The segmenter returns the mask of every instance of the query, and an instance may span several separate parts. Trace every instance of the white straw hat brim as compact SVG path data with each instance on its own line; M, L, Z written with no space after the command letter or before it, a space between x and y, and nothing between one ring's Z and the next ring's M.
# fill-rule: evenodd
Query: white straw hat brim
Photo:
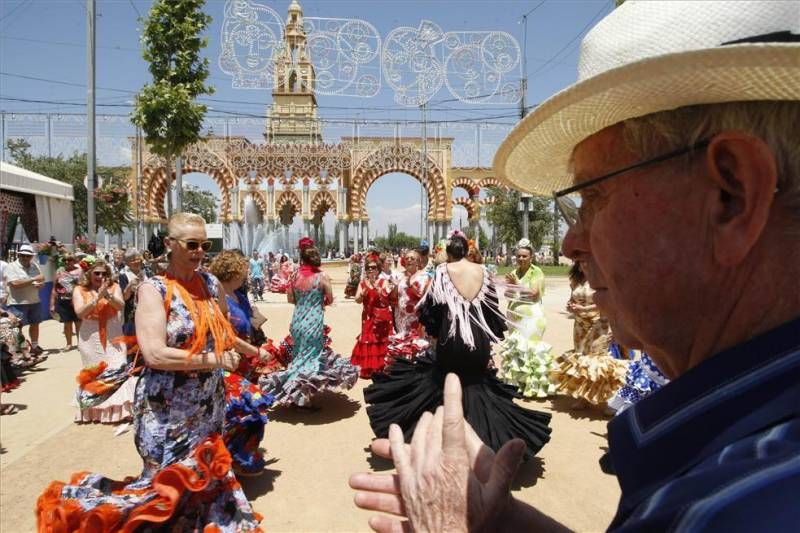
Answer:
M514 128L498 149L494 159L494 167L497 177L514 187L538 195L548 195L573 184L568 164L574 147L592 134L624 120L691 105L743 101L770 100L800 100L800 46L788 44L741 44L668 54L645 59L609 70L580 82L558 93L541 104Z

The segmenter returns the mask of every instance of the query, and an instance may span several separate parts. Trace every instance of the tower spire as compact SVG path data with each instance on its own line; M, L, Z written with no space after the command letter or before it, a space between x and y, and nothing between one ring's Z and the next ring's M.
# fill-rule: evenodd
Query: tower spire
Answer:
M297 0L291 0L285 25L283 46L274 58L272 103L268 110L268 117L266 126L265 137L268 142L283 143L302 143L313 144L321 142L321 129L318 117L318 109L315 93L315 73L307 49L307 38L303 23L303 11Z

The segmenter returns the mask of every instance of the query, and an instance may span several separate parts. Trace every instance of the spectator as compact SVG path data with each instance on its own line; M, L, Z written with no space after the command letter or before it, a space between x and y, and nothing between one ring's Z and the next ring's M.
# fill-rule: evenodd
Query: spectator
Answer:
M126 336L131 336L135 335L135 322L136 292L141 282L146 280L150 277L144 269L144 260L142 255L138 249L134 248L130 248L125 251L124 256L125 266L120 273L119 278L119 283L125 303L122 328L123 332Z
M19 318L22 326L29 326L29 336L31 344L31 353L35 356L42 354L43 350L39 345L39 325L42 320L40 305L39 289L44 285L44 278L37 263L33 259L35 255L32 247L28 244L22 244L17 253L17 260L11 263L7 268L6 277L8 281L8 309Z
M74 310L72 299L73 289L79 281L83 272L78 264L74 255L68 252L62 255L64 266L60 267L56 272L53 289L51 293L49 309L51 313L56 315L59 321L63 323L63 330L66 341L65 352L73 349L73 335L77 335L80 327L80 321Z

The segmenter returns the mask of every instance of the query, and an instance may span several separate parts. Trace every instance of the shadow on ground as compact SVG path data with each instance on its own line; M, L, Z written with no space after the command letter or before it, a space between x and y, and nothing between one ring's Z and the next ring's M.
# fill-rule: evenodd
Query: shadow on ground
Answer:
M319 409L306 410L292 406L281 406L272 411L269 416L271 420L292 424L315 425L327 424L352 417L360 410L361 404L357 401L343 394L329 391L320 394L314 397L314 403Z
M237 476L237 479L241 485L244 492L247 497L251 501L274 490L274 480L281 475L283 471L265 468L260 476ZM276 463L279 459L274 458L266 462L267 466Z
M579 401L569 396L558 396L551 399L551 406L552 410L565 413L575 420L591 420L595 421L610 420L611 416L607 415L603 413L602 407L593 406L590 404L581 405Z
M366 446L364 449L367 455L366 460L368 464L372 471L377 472L382 472L394 469L393 461L384 458L374 454L371 450L370 446Z

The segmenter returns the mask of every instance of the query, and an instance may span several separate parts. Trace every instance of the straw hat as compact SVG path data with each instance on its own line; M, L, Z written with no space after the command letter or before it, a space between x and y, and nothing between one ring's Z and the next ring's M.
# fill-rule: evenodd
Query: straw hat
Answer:
M574 147L589 136L620 121L689 105L756 100L800 100L800 4L796 1L658 1L628 0L595 26L583 40L579 65L578 82L545 101L515 127L496 152L494 167L498 177L523 190L543 196L572 185L567 163Z

